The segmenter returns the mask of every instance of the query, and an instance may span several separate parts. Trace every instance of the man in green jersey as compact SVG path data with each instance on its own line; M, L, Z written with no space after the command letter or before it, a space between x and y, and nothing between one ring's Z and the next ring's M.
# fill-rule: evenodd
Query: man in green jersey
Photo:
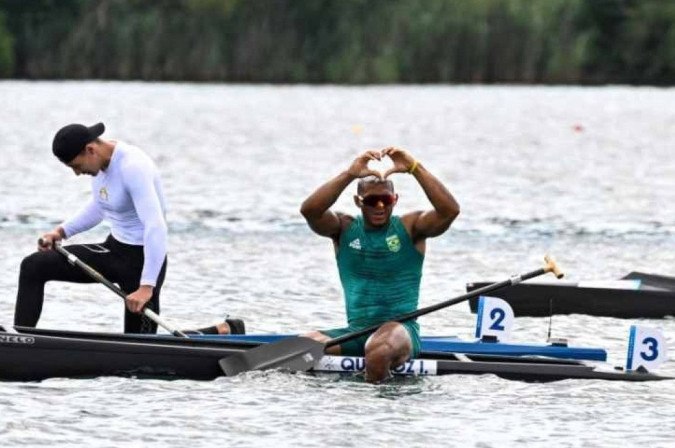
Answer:
M415 320L399 323L391 319L417 309L422 268L427 238L438 236L446 231L459 213L459 205L443 184L409 153L399 148L390 147L379 151L369 150L358 156L348 169L320 187L303 202L301 212L314 232L332 239L345 299L348 324L346 328L315 331L305 335L321 342L382 322L378 330L369 335L329 348L328 353L337 355L366 356L366 380L376 383L388 378L391 370L418 354L420 349L419 326ZM387 178L394 173L409 173L418 181L434 208L427 211L415 211L399 216L391 215L399 197L394 191L393 182ZM329 209L354 179L359 179L354 202L361 210L361 216L355 217ZM386 157L390 158L394 166L382 174L368 167L369 162L381 160Z

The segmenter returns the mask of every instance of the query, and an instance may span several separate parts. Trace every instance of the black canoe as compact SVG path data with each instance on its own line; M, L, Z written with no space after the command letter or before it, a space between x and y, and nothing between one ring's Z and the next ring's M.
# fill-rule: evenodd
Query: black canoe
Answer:
M138 337L110 334L60 332L60 337L37 333L20 333L0 332L0 380L11 381L34 381L57 377L127 376L141 378L156 378L210 380L222 375L218 362L222 358L258 345L250 342L228 342L158 337L145 341ZM568 379L593 379L631 381L653 381L673 378L648 373L603 369L579 361L534 357L517 357L478 355L460 355L442 352L425 352L419 357L429 366L433 366L435 375L454 374L494 374L503 378L526 381L544 382Z
M661 318L675 315L675 277L635 272L631 272L614 285L609 282L589 282L571 283L567 282L551 283L523 283L496 291L489 295L505 299L513 308L515 316L528 316L539 317L554 314L582 314L623 318ZM465 285L468 292L490 284L490 282L473 282ZM469 300L471 311L476 313L478 298ZM631 287L621 287L622 284L630 283Z

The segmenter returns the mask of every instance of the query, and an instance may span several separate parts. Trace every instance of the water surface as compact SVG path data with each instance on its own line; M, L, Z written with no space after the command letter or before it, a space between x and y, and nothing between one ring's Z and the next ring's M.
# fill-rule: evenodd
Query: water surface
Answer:
M106 122L107 136L140 145L155 159L162 173L169 208L170 264L162 298L162 314L180 325L216 322L226 314L245 317L249 332L297 332L344 325L344 309L330 241L311 234L298 212L300 203L314 188L344 169L361 150L394 145L405 147L449 187L462 206L462 213L450 231L428 243L421 306L462 294L465 282L500 278L538 268L545 253L553 253L572 280L615 279L633 270L675 275L674 163L672 141L675 131L675 91L668 89L613 87L313 87L81 82L13 82L0 82L0 235L2 239L0 324L11 325L19 262L34 249L36 237L76 211L87 199L90 178L76 178L51 156L51 139L58 127L71 122ZM571 381L548 384L524 384L491 377L453 376L405 380L375 387L356 379L265 372L207 382L107 378L0 384L0 439L4 445L187 446L387 446L615 446L619 444L669 446L675 429L671 403L675 382L641 384ZM122 331L122 305L101 286L49 284L40 327L95 331ZM674 319L631 321L575 315L554 317L552 334L576 344L606 346L613 364L623 364L628 327L635 322L661 328L672 344L675 327ZM419 319L425 334L455 334L469 338L476 320L464 304ZM400 195L399 212L430 207L411 176L393 177ZM516 341L544 342L548 319L523 318L516 321ZM354 213L351 186L335 208ZM74 239L94 242L106 237L105 227ZM675 364L668 362L662 372L675 374Z

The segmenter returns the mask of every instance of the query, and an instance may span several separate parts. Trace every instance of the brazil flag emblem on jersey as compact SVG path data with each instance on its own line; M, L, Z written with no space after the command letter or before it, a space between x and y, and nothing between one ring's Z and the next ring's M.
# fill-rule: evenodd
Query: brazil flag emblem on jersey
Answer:
M386 238L386 242L388 247L391 252L398 252L401 248L401 243L399 238L398 235L391 235Z

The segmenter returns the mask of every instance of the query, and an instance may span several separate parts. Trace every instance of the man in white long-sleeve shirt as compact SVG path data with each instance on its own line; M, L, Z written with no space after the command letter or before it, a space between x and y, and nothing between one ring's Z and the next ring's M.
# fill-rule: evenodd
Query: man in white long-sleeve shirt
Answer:
M159 314L159 293L165 277L167 257L167 225L165 219L165 203L158 170L151 158L138 148L119 141L111 141L100 138L106 128L101 122L90 127L79 124L71 124L58 131L53 142L53 153L63 163L72 169L76 175L87 174L92 176L92 198L81 211L42 237L43 245L34 253L23 260L20 272L14 325L36 327L42 309L45 283L50 280L86 283L93 282L80 268L70 265L65 258L52 249L54 243L90 229L105 220L111 224L111 233L103 243L70 245L68 249L111 281L117 283L127 293L124 330L128 333L156 333L156 324L140 313L146 305Z

